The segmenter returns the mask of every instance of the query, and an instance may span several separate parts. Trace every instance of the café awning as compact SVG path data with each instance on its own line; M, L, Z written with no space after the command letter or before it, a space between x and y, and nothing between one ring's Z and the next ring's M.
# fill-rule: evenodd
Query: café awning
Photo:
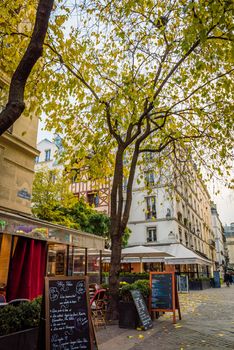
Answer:
M174 256L170 253L162 250L159 250L155 247L151 247L145 246L139 245L141 246L135 246L122 249L121 255L123 260L123 258L126 258L132 257L139 258L159 258L170 257Z
M164 262L165 257L171 257L173 256L169 253L161 250L156 249L158 248L139 245L122 249L121 256L121 262L124 263L140 263L142 266L142 263L160 262ZM103 257L103 262L110 262L110 257L105 256L107 257Z
M163 262L165 257L173 257L170 253L160 250L154 247L143 246L139 245L141 246L135 246L122 249L122 254L121 252L122 260L120 260L124 263L131 262L139 262L141 265L141 273L142 271L142 263L147 262ZM130 260L132 259L136 259L134 261Z
M172 257L165 257L165 264L173 265L190 264L208 265L212 265L212 261L208 259L206 259L197 254L193 251L181 244L180 244L174 243L176 244L163 245L157 246L157 249L168 253L172 255Z

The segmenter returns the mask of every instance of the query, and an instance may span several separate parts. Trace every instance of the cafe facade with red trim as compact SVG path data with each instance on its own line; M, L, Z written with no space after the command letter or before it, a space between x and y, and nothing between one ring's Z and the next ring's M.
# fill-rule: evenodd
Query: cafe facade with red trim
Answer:
M42 294L44 286L44 276L70 276L83 275L89 277L89 283L100 283L102 276L102 255L105 246L105 242L104 238L80 231L68 228L37 219L29 215L0 209L0 293L5 295L7 301L20 298L32 299Z

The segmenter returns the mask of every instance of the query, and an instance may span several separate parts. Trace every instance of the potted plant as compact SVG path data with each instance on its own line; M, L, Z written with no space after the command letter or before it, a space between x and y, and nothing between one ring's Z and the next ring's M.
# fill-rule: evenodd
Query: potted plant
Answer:
M39 324L40 320L41 304L41 297L39 297L30 302L25 302L18 305L19 306L8 305L0 308L0 350L26 350L35 350L37 345L38 329Z
M189 282L189 289L192 290L201 290L206 289L211 287L210 278L206 277L202 277L204 278L194 279L190 279Z
M147 300L149 296L150 292L149 280L139 280L131 284L125 283L127 282L122 282L120 290L119 313L119 327L122 328L137 328L140 324L139 316L138 315L133 299L132 300L131 290L139 290L142 294L146 301L147 306L148 305Z

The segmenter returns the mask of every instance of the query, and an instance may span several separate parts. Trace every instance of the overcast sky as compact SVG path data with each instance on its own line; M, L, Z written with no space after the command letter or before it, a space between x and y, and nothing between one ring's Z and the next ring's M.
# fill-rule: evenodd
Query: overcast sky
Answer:
M234 190L232 190L228 189L220 184L215 183L213 183L209 186L209 190L211 197L211 199L216 203L218 212L223 225L227 224L229 226L231 222L234 222ZM38 134L38 142L45 138L49 139L51 142L53 138L53 133L43 130L44 126L43 122L40 121L39 125ZM215 195L216 190L220 190L220 193L217 195Z

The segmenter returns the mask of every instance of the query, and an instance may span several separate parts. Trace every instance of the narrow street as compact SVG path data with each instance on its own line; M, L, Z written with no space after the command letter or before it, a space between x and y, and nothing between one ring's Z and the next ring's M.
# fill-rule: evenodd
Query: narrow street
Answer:
M233 284L230 288L224 287L220 289L209 289L202 291L194 291L187 294L179 294L182 316L182 320L173 325L170 314L166 314L154 322L154 328L149 331L139 331L135 330L121 329L117 326L109 326L105 329L98 329L97 336L99 346L99 350L144 350L149 349L175 350L177 349L182 350L189 349L193 350L206 349L214 350L227 349L234 349L234 287Z

